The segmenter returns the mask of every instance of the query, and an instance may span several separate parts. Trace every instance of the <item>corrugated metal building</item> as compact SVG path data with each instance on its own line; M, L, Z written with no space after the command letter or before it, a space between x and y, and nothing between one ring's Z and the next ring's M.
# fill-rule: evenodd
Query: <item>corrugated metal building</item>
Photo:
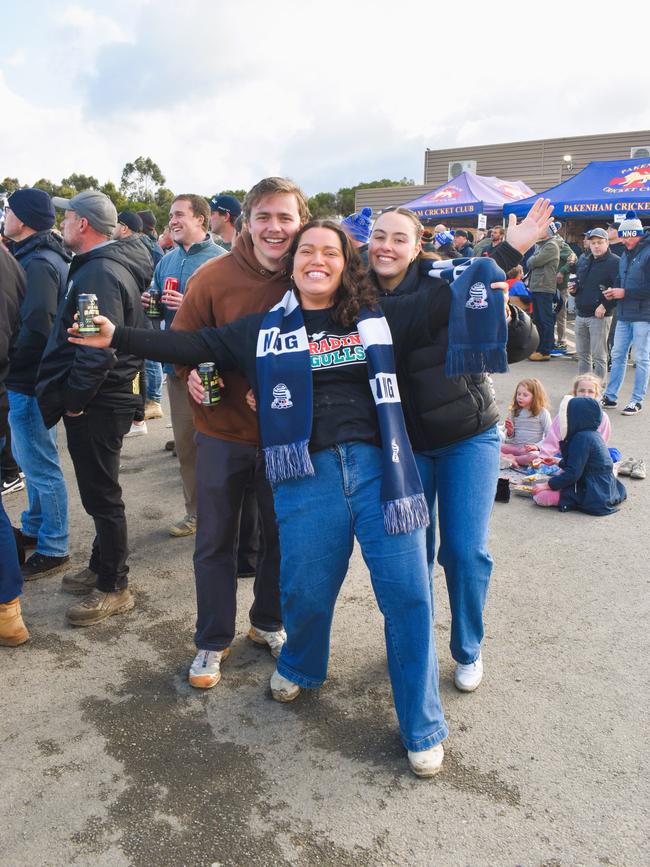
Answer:
M537 140L438 150L426 149L424 163L424 185L358 190L355 197L355 211L367 205L376 212L384 208L401 204L439 187L461 171L469 170L481 175L498 177L505 180L521 180L537 192L541 192L577 173L593 160L628 159L632 157L650 157L650 130L631 132Z

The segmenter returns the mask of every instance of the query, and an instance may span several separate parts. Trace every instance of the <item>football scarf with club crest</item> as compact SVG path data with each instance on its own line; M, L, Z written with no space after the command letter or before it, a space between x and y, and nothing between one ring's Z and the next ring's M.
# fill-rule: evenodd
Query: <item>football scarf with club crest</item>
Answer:
M429 275L446 281L450 284L452 296L448 330L448 347L444 372L449 377L459 376L464 374L499 373L508 371L506 346L507 340L507 326L504 294L501 290L491 289L491 283L505 280L505 272L489 257L433 261Z
M272 483L314 475L314 470L308 450L313 410L313 384L308 339L300 306L293 291L289 290L280 302L266 314L260 328L257 345L258 415L267 476ZM362 308L356 322L366 357L370 386L376 406L382 446L382 468L381 501L386 531L392 535L428 526L429 512L405 426L395 370L391 331L381 311Z

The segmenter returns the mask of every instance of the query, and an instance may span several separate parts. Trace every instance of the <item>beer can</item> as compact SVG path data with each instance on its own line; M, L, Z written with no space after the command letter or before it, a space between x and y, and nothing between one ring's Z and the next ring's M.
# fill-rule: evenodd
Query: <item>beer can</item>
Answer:
M162 317L161 301L162 297L162 293L160 289L152 287L149 291L149 301L146 313L149 318L158 319Z
M167 277L164 284L163 293L164 294L169 291L178 291L179 283L179 279L174 277Z
M100 329L93 321L93 317L100 315L97 297L95 294L89 294L83 293L78 295L77 304L78 302L78 320L79 332L82 334L95 334L99 333Z
M220 402L221 398L218 380L218 374L214 362L206 362L198 365L198 371L204 387L205 392L202 404L206 406L215 406Z

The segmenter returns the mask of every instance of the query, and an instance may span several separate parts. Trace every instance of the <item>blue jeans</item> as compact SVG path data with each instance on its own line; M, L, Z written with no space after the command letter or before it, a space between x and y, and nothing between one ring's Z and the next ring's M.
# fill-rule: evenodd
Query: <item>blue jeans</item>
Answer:
M23 587L23 579L18 559L16 543L13 530L0 496L0 604L6 604L21 595ZM4 444L5 439L3 435L0 439L0 449Z
M614 341L611 356L611 370L608 384L604 395L611 400L616 400L625 377L628 354L631 344L634 348L633 359L636 365L631 400L639 403L643 402L647 389L650 370L650 322L639 321L631 322L617 319Z
M146 396L148 401L153 401L160 404L162 398L162 389L163 377L162 364L157 361L145 360L146 389Z
M28 509L21 514L22 530L26 535L38 538L36 549L42 555L60 557L68 554L68 505L66 485L60 465L57 447L57 432L55 427L49 430L45 427L36 397L9 390L10 412L9 416L12 433L12 445L15 456L26 477L28 497Z
M438 693L438 668L433 627L432 597L426 562L424 529L390 537L385 530L380 500L381 454L377 447L359 442L350 442L312 454L315 476L275 484L274 497L280 537L281 565L280 581L282 612L287 638L277 665L279 673L302 687L317 688L326 680L331 626L336 599L347 571L356 535L369 571L375 596L384 618L388 667L402 741L409 751L423 751L446 739L448 732Z
M427 531L427 556L431 579L433 575L435 544L436 498L440 533L438 560L445 572L451 612L451 629L450 648L453 658L460 664L470 664L478 658L484 633L483 614L493 563L487 548L489 523L494 502L499 470L500 440L496 425L482 433L448 446L416 454L416 460L431 513L431 524Z

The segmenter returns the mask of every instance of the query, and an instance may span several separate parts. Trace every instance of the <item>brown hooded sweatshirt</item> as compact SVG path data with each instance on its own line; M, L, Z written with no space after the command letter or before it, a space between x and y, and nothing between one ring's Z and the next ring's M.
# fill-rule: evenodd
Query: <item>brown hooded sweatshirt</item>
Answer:
M205 327L225 325L250 314L268 310L281 299L289 287L289 275L284 271L272 272L262 266L256 258L250 233L245 229L230 253L209 261L200 267L188 281L183 301L171 325L174 330L194 331ZM221 373L225 386L221 393L221 402L215 407L200 406L188 395L194 418L195 429L205 434L225 440L257 445L259 441L257 418L247 405L245 396L250 386L244 376L237 371ZM179 367L176 372L186 379L190 369Z

